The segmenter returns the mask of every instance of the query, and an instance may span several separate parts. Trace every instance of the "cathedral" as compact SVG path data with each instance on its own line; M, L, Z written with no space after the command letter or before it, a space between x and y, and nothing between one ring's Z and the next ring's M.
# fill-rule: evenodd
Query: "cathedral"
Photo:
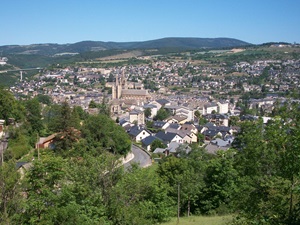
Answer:
M122 76L121 77L117 76L115 82L112 86L112 100L117 99L132 100L136 100L139 102L143 102L143 103L147 102L150 98L150 95L147 90L144 90L142 86L140 84L130 83L128 84L123 70Z
M121 109L121 104L122 106L127 105L143 105L150 100L151 97L147 90L143 89L143 85L139 83L131 82L127 82L127 80L124 74L124 69L121 76L116 75L116 80L115 82L111 84L112 92L111 108L111 112L112 114L116 114L120 113Z

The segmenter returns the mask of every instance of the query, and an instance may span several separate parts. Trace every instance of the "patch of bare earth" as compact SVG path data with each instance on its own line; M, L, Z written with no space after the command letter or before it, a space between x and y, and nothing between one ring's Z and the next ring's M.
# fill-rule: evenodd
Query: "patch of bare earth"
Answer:
M107 61L121 59L126 59L136 57L142 56L143 54L143 52L138 50L134 50L134 51L127 52L111 56L101 58L97 58L96 60L103 61Z

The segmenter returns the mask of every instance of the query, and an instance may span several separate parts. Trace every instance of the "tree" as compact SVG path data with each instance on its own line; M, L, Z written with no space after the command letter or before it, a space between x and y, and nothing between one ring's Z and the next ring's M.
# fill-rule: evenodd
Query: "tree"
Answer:
M49 153L46 155L42 155L41 160L36 160L33 165L32 169L28 172L27 195L26 204L23 210L23 214L18 218L24 223L34 223L36 224L47 223L55 221L55 217L58 209L60 188L62 187L63 183L63 179L65 175L64 160L60 157L55 157Z
M231 126L236 126L238 124L239 118L238 116L231 116L229 120L230 127Z
M52 105L48 113L50 118L48 118L49 122L49 128L51 132L56 132L55 141L54 139L55 145L55 151L62 154L66 156L68 150L70 150L73 146L80 138L80 132L78 129L80 126L80 121L78 113L75 109L72 110L67 102L65 102L61 105Z
M152 143L150 147L150 148L152 152L157 148L166 148L167 146L161 141L157 139L155 139Z
M47 95L38 94L37 96L37 100L41 103L43 104L50 105L52 101L51 102L51 97Z
M4 88L0 88L0 118L5 120L7 124L9 118L13 118L17 121L18 121L24 118L25 112L24 107L16 100L15 99L11 92L8 91L3 89Z
M26 189L27 197L22 212L15 219L15 224L105 224L107 221L102 194L102 188L99 177L103 176L106 171L111 172L110 170L106 170L107 163L105 163L106 156L101 158L88 156L84 158L73 158L68 161L52 154L49 152L42 152L41 159L34 162L32 169L28 172L26 182Z
M83 138L85 138L88 143L88 147L90 151L100 152L104 150L108 150L113 153L122 155L126 155L130 151L131 147L131 142L129 137L126 132L111 119L105 115L100 114L95 116L89 116L85 121L83 126L81 130Z
M199 160L195 161L189 157L182 158L168 157L160 163L157 172L161 178L163 182L166 182L168 186L169 195L173 200L177 202L178 198L178 186L180 186L180 201L182 206L180 211L182 212L186 210L188 215L192 212L196 212L196 206L200 196L201 191L201 187L203 187L203 166L199 164Z
M300 177L299 148L300 135L299 128L299 115L298 106L290 105L288 116L284 110L284 117L273 120L263 127L261 122L257 122L250 126L250 122L243 123L242 132L236 137L238 150L236 157L236 168L240 175L240 192L244 194L237 197L242 200L238 206L241 211L242 216L249 222L272 224L298 224L300 220L299 215L299 200L300 194L297 190L299 186ZM248 128L246 130L245 124Z
M198 111L200 110L196 110L194 114L196 118L197 117L199 119L201 115L202 114Z
M154 224L166 221L172 214L172 207L174 203L167 195L167 187L160 180L156 173L152 168L146 169L141 169L137 167L133 167L133 169L122 176L122 178L115 187L113 187L110 198L109 209L109 216L112 220L114 224L134 225L145 224ZM143 181L147 180L147 182Z
M20 193L20 184L19 180L20 178L20 174L16 171L15 166L15 161L10 161L6 162L0 166L0 224L10 224L12 217L16 214L17 214L22 203L22 199Z
M88 107L91 108L97 108L98 107L96 103L94 102L96 101L91 100Z
M204 136L203 134L199 132L197 135L198 142L200 143L204 143L205 138L205 134Z
M25 107L27 112L26 114L26 118L30 125L33 133L35 132L40 133L43 128L41 111L41 107L37 98L33 98L35 99L27 100L25 103Z
M200 201L202 213L203 212L206 214L213 214L216 212L219 214L225 214L233 212L233 207L232 203L238 191L238 184L236 181L238 178L238 173L234 167L234 159L235 151L229 150L225 152L223 151L218 152L216 157L210 160L207 164L207 166L204 179L205 185L203 189L203 196Z
M156 117L155 115L154 120L163 120L169 117L170 115L170 114L167 110L162 107L158 110Z
M151 116L152 114L151 109L152 108L147 108L144 110L144 114L146 118L152 117Z
M88 113L83 110L81 106L74 106L73 108L73 112L76 112L79 117L80 120L85 120L87 118L88 114Z

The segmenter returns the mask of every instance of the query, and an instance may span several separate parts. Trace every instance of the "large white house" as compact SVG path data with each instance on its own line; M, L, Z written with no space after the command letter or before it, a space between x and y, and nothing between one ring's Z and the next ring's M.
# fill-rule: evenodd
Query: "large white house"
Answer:
M219 101L221 102L217 102L218 108L218 113L221 114L225 114L229 112L229 103L225 101Z

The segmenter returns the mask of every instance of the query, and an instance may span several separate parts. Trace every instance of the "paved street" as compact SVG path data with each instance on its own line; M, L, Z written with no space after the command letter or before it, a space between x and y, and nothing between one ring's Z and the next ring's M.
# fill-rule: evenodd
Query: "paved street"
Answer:
M130 161L129 162L124 164L125 168L128 168L131 164L132 163L137 163L141 166L139 167L146 167L150 165L151 165L152 161L149 155L141 149L138 147L134 145L132 145L132 151L134 155L134 158Z
M8 143L8 133L6 133L2 139L0 141L0 160L3 160L1 159L2 153L3 152L7 149Z

